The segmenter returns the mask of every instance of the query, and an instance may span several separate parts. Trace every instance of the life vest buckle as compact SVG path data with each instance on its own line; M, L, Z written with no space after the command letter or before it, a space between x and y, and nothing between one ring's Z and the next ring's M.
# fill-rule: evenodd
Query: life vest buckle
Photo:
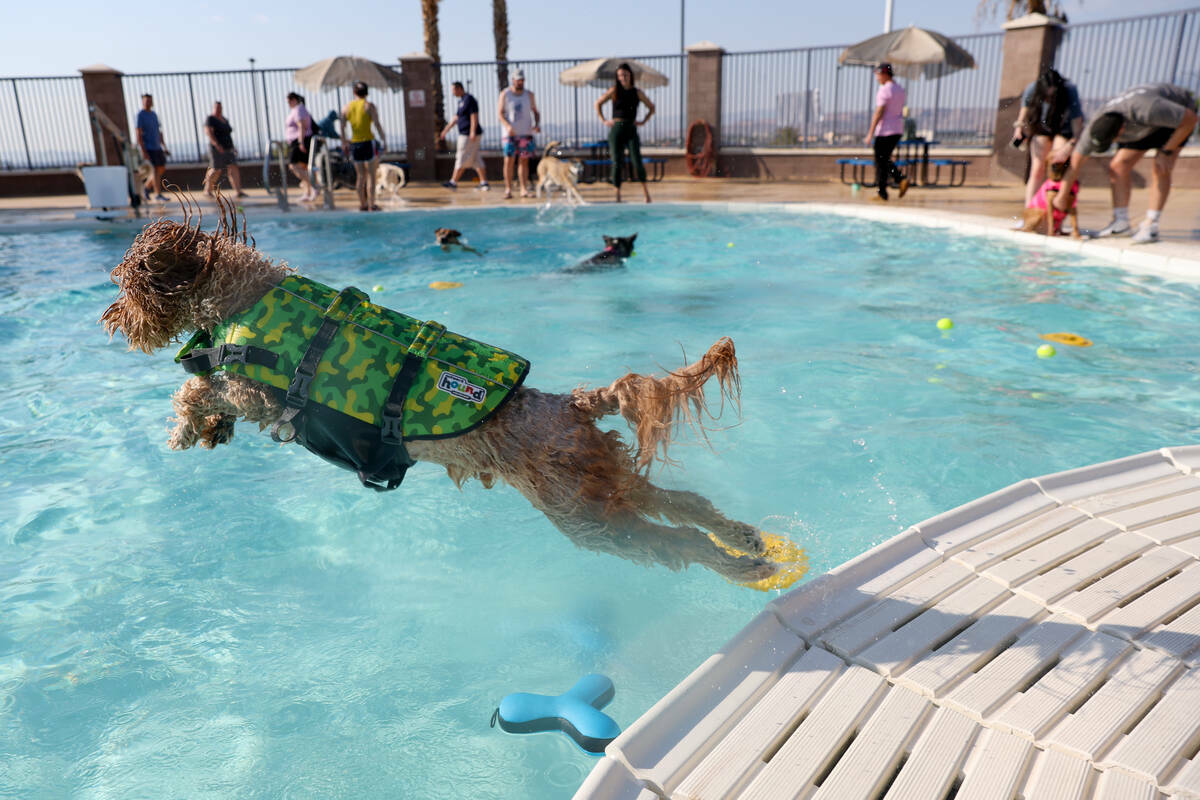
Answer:
M286 402L287 406L299 408L303 406L307 400L312 382L315 377L315 372L308 368L302 363L297 369L288 388Z
M218 361L221 365L236 364L247 364L247 345L226 344L222 344L219 349L219 356Z
M387 416L383 416L381 420L381 441L386 444L391 445L398 445L403 443L403 432L402 419L398 417Z

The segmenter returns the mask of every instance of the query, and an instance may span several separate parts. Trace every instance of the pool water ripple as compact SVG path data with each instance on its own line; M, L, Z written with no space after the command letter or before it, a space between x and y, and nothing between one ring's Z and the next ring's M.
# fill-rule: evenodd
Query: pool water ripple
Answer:
M130 353L95 323L116 292L107 275L137 230L118 226L0 236L0 537L0 797L485 797L558 798L570 793L594 763L560 735L511 736L487 726L492 710L510 691L560 693L587 671L608 674L617 687L607 713L626 726L746 623L769 598L697 569L673 573L578 549L510 489L455 486L430 464L415 467L397 493L362 491L353 476L243 425L229 446L173 454L165 447L171 394L184 377L167 354ZM730 515L793 538L808 549L815 575L927 517L1026 477L1196 439L1199 289L942 231L794 213L733 213L690 205L542 213L521 209L271 219L251 225L261 250L332 286L358 285L387 306L528 356L531 385L550 392L607 383L627 371L674 367L726 334L735 338L742 369L742 416L712 424L711 450L690 432L671 451L685 466L653 473L658 484L700 491ZM603 247L601 236L637 234L637 255L621 270L586 275L562 271ZM449 223L488 255L445 254L431 243L433 229ZM1082 333L1096 344L1038 360L1039 333ZM459 290L433 291L437 280L460 281ZM945 334L933 326L944 315L957 324Z

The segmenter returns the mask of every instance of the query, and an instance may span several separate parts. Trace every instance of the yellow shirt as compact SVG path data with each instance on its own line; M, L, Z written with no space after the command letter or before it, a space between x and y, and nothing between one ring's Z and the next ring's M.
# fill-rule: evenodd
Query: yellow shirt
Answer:
M365 99L359 98L350 102L347 107L345 116L351 128L352 133L351 140L353 144L372 140L371 129L371 116L367 108L367 103Z

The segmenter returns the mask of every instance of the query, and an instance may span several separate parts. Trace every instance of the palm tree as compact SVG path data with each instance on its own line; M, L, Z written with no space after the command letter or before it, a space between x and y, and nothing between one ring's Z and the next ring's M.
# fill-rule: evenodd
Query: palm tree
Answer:
M421 0L424 29L424 39L425 51L432 59L432 76L431 99L434 108L437 131L441 131L446 126L443 90L442 86L440 56L440 41L438 23L438 6L439 0Z
M506 0L493 0L493 23L495 46L495 56L497 64L497 73L499 90L503 91L508 85L508 67L507 63L508 39L508 20Z

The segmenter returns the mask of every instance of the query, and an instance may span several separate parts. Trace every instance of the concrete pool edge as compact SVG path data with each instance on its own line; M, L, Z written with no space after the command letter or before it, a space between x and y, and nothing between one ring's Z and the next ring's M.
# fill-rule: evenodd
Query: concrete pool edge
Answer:
M771 602L725 645L624 730L578 790L576 800L657 800L664 797L772 796L769 787L821 788L820 797L877 796L890 777L897 797L942 797L952 780L975 782L1002 778L1037 795L1042 783L1069 771L1082 789L1167 792L1174 797L1200 797L1200 758L1188 755L1200 731L1200 722L1175 718L1170 707L1200 690L1200 640L1184 634L1200 591L1183 585L1200 573L1200 445L1164 448L1019 482L926 520ZM1021 673L993 668L1039 637L1040 649ZM871 762L873 788L844 792L864 771L858 760ZM931 744L950 727L957 729L957 754ZM1132 710L1121 711L1110 703L1118 693L1140 694ZM1126 683L1134 667L1159 676L1144 686ZM862 754L876 743L870 738L889 739L892 752ZM1043 565L1038 548L1062 550ZM985 703L973 684L987 684Z
M817 202L800 203L716 203L707 205L725 205L731 210L750 211L781 207L786 211L821 213L887 223L951 229L958 233L995 239L1036 250L1077 255L1107 261L1133 272L1151 274L1190 281L1200 281L1200 246L1166 242L1149 245L1133 245L1129 237L1111 238L1100 240L1077 240L1066 236L1050 237L1013 230L1011 221L988 216L938 210L889 208Z

